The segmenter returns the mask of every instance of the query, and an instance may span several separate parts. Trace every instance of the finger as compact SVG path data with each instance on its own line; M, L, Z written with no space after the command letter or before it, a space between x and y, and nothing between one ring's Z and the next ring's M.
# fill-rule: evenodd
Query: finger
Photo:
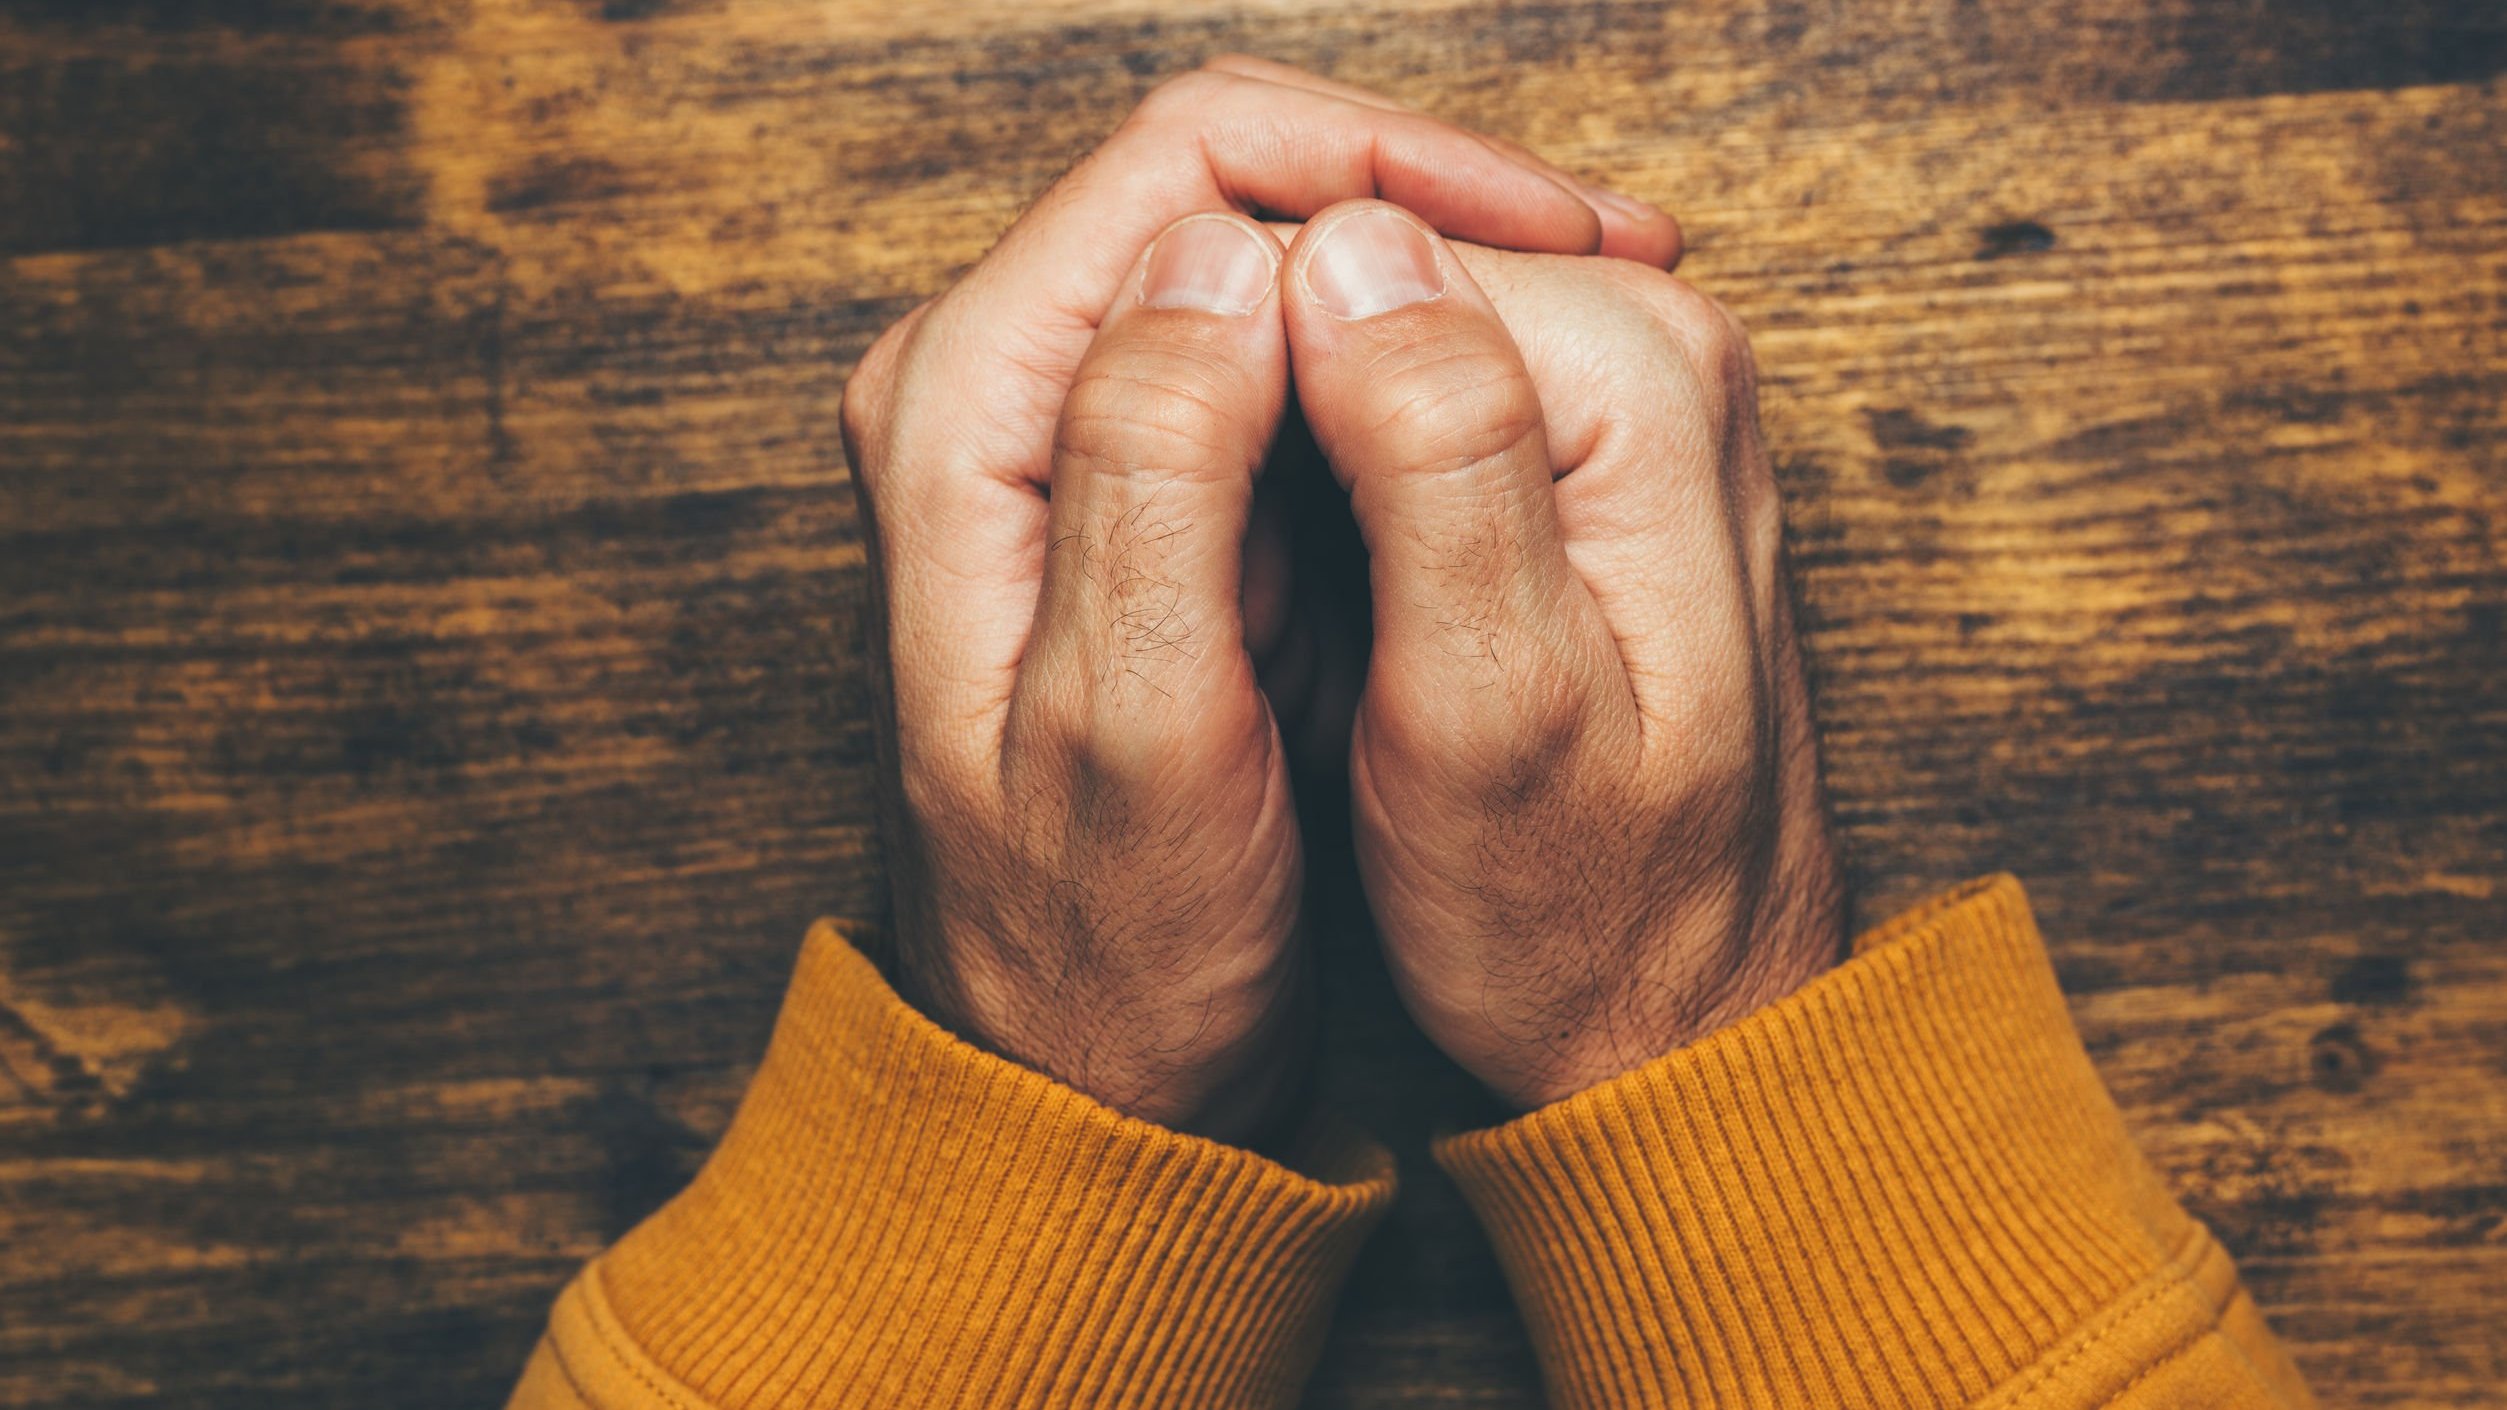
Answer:
M1693 711L1733 693L1715 682L1754 669L1751 633L1773 613L1782 513L1757 430L1749 352L1737 322L1715 302L1676 277L1626 265L1551 260L1461 246L1457 251L1516 339L1546 404L1552 456L1559 470L1554 499L1567 555L1611 627L1649 736L1675 741L1697 735Z
M1244 550L1255 481L1286 399L1287 361L1277 302L1278 244L1260 224L1238 215L1204 214L1178 221L1152 243L1083 359L1065 404L1054 441L1047 551L1037 610L1011 704L1006 745L1013 756L1035 746L1078 749L1098 768L1129 777L1188 747L1241 748L1272 728L1253 678L1243 619Z
M1553 728L1574 727L1587 709L1628 710L1625 686L1609 689L1618 661L1606 623L1565 553L1553 499L1551 462L1540 403L1521 355L1487 299L1436 235L1397 207L1367 201L1335 209L1309 223L1290 252L1283 307L1300 407L1322 451L1346 486L1369 554L1375 642L1368 692L1372 731L1379 691L1400 724L1475 740L1526 740L1537 750Z
M1600 249L1602 223L1587 202L1463 130L1421 115L1214 70L1199 70L1162 84L1102 147L1037 201L961 289L962 318L995 317L997 304L1046 305L1040 313L1089 328L1139 247L1168 222L1198 209L1229 209L1300 220L1339 200L1370 196L1398 202L1454 237L1506 248L1587 254Z
M1593 250L1601 237L1592 211L1545 180L1447 125L1215 71L1164 84L1103 147L1042 197L977 269L929 310L893 359L896 385L951 388L955 395L897 398L880 441L895 452L857 466L889 566L888 611L899 708L970 739L996 740L1034 613L1044 551L1052 436L1072 374L1145 245L1170 222L1196 212L1251 206L1299 219L1341 197L1395 192L1477 240L1567 253Z
M1474 134L1479 141L1552 180L1592 208L1603 226L1599 253L1667 269L1676 265L1684 248L1681 229L1669 213L1606 187L1575 177L1520 142L1494 134ZM1230 53L1209 60L1205 67L1396 112L1416 110L1365 88L1319 76L1277 61Z
M1664 210L1606 186L1574 176L1554 166L1522 144L1501 136L1483 134L1481 139L1501 152L1538 165L1569 185L1594 208L1603 225L1600 254L1668 270L1677 265L1685 250L1684 234L1676 218Z
M1204 63L1205 68L1323 94L1387 111L1416 112L1415 108L1373 90L1321 76L1285 63L1244 54L1231 53L1213 57Z
M1558 253L1591 252L1597 233L1578 204L1524 178L1558 176L1557 169L1521 148L1509 155L1477 134L1360 88L1323 80L1284 65L1264 65L1260 76L1213 67L1169 85L1186 117L1197 117L1212 135L1211 164L1223 181L1238 182L1257 208L1301 219L1338 200L1368 195L1402 203L1441 230L1481 244ZM1312 147L1326 170L1250 160L1284 141ZM1500 195L1534 203L1512 210L1497 199L1458 199ZM1371 190L1358 188L1359 174L1372 178Z
M1651 391L1646 409L1596 434L1590 456L1561 482L1560 507L1571 556L1611 622L1650 733L1666 741L1701 741L1705 724L1695 713L1709 701L1734 699L1744 685L1714 682L1746 678L1764 663L1751 646L1775 618L1781 583L1781 503L1759 435L1748 342L1731 316L1712 300L1677 280L1645 275L1638 280L1648 336L1623 343L1648 371L1639 385L1635 366L1620 373L1628 381L1603 393L1614 400Z

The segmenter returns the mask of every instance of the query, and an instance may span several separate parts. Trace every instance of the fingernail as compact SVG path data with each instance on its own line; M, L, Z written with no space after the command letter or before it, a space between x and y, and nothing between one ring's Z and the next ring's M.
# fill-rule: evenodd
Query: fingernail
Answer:
M1149 255L1139 300L1145 307L1191 309L1228 316L1243 316L1260 307L1268 295L1275 268L1275 255L1266 240L1238 222L1224 217L1193 217L1170 228L1158 237Z
M1302 278L1310 294L1326 312L1345 320L1362 319L1435 298L1444 291L1445 277L1441 264L1423 232L1409 218L1377 206L1345 215L1323 232L1303 264Z

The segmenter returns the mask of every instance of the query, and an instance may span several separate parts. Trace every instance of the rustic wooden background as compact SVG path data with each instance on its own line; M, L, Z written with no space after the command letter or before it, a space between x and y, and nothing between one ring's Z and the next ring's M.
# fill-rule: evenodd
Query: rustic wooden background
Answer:
M1836 801L1866 915L1994 867L2031 883L2090 1044L2154 1156L2220 1233L2332 1405L2507 1405L2507 64L2507 9L2485 0L1706 0L1661 4L1076 0L0 0L0 1404L443 1407L499 1401L561 1280L682 1182L725 1122L809 917L877 910L855 524L832 414L846 369L878 328L976 259L1017 208L1162 74L1241 48L1382 87L1677 208L1695 241L1689 272L1756 328L1793 527ZM1411 1191L1360 1271L1313 1398L1318 1407L1524 1404L1535 1382L1489 1255L1417 1151L1429 1126L1473 1119L1472 1096L1396 1019L1355 935L1338 936L1333 1060L1342 1092L1405 1146Z

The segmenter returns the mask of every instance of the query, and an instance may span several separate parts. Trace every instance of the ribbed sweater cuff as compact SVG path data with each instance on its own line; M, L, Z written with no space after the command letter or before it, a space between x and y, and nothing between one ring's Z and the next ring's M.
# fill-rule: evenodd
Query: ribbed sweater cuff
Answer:
M768 1406L1268 1406L1287 1402L1307 1372L1347 1262L1394 1190L1389 1157L1354 1136L1317 1128L1291 1166L1125 1117L1052 1080L963 1044L905 1005L833 925L822 922L807 941L769 1051L720 1147L690 1188L591 1267L552 1326L557 1358L609 1366L604 1384L654 1383L655 1404L740 1410Z
M1496 1129L1446 1139L1436 1152L1487 1224L1539 1347L1558 1407L1968 1403L2041 1372L2095 1326L2132 1321L2135 1305L2181 1286L2206 1259L2207 1238L2174 1205L2134 1148L2077 1038L2018 883L2002 876L1964 886L1860 939L1851 960L1780 1003L1644 1067Z

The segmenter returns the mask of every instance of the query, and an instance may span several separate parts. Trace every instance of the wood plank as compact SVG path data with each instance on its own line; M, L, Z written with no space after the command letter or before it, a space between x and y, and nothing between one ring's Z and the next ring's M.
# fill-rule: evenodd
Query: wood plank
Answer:
M2228 1242L2329 1404L2505 1404L2507 1089L2507 425L2506 17L2490 6L2062 0L2050 5L1153 5L1114 0L896 8L863 0L50 1L0 10L0 1248L0 1405L441 1405L499 1397L560 1281L684 1180L728 1116L809 915L877 911L856 526L830 420L844 371L882 324L946 282L1159 75L1231 47L1311 64L1527 141L1682 211L1692 275L1757 330L1840 822L1867 915L1991 867L2029 881L2092 1050L2154 1158ZM1356 1275L1314 1404L1525 1404L1536 1381L1494 1265L1423 1143L1489 1107L1402 1022L1343 897L1331 940L1333 1088L1402 1153L1408 1192Z

